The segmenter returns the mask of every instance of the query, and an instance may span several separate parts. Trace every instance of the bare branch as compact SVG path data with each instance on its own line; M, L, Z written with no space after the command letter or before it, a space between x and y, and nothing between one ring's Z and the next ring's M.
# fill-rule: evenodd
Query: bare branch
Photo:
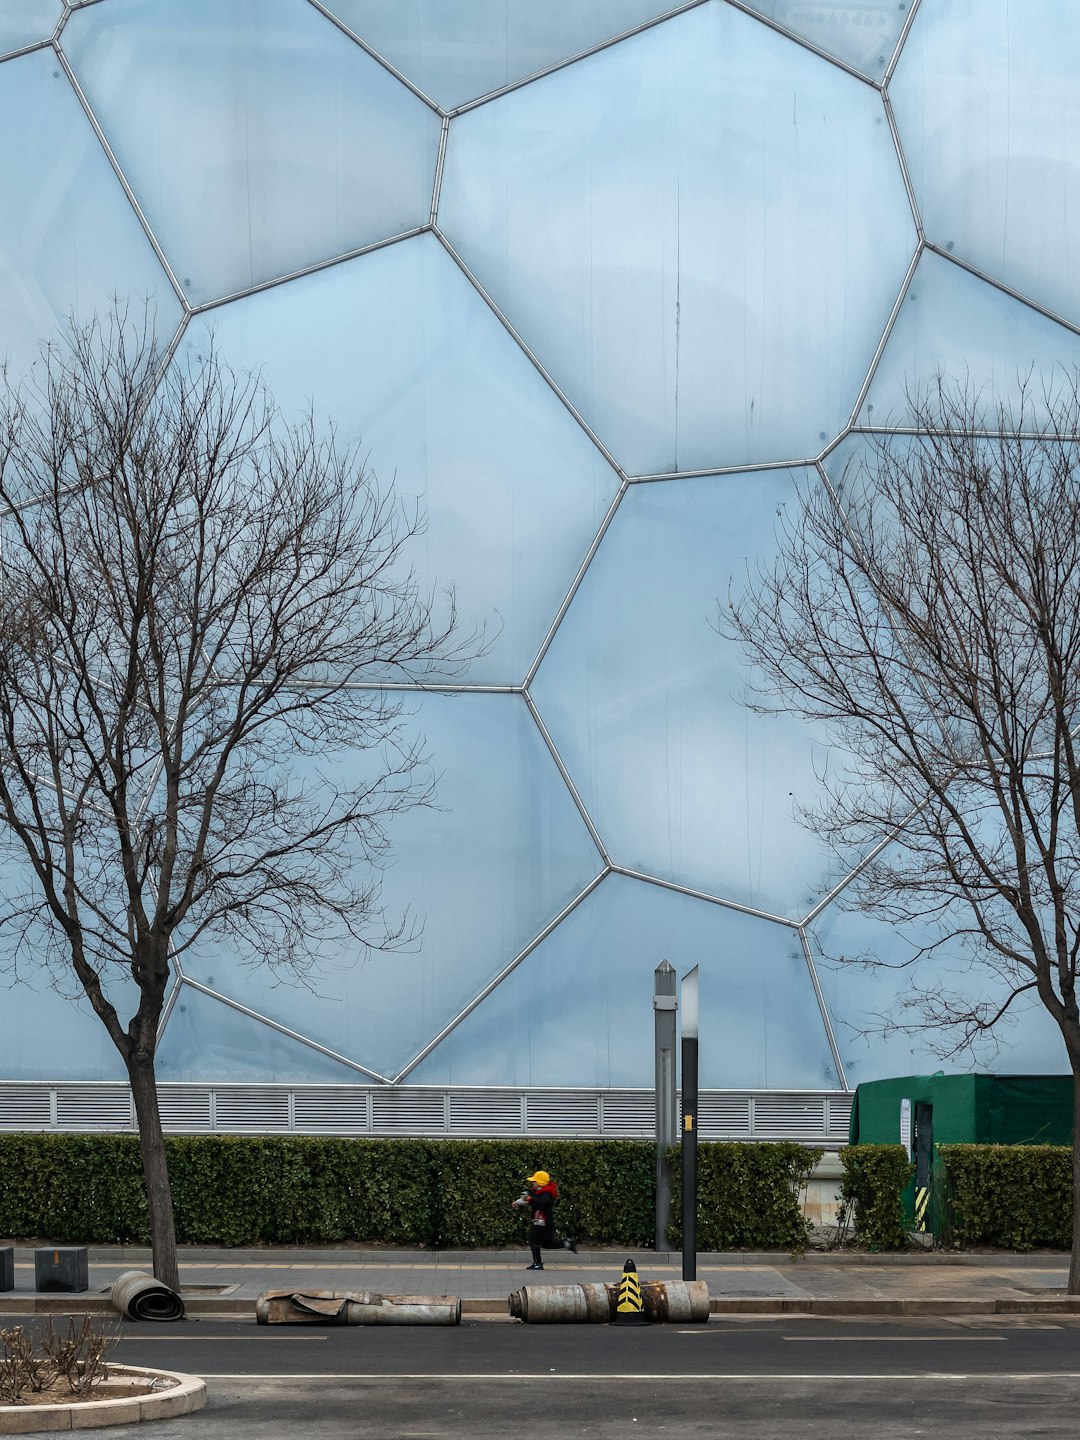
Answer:
M481 648L481 633L459 633L452 593L442 623L432 620L434 596L421 590L407 557L425 517L401 506L332 430L320 432L313 415L286 425L258 377L235 376L212 351L202 363L163 369L150 318L119 313L69 332L44 351L40 377L31 389L8 391L0 410L0 840L21 861L26 883L0 914L0 938L11 964L35 955L79 983L126 1062L135 1098L153 1219L169 1200L153 1071L158 1026L175 956L213 936L242 956L310 982L320 948L332 937L343 939L357 955L401 940L408 918L382 915L379 883L396 815L434 801L435 776L422 739L411 733L403 696L380 683L455 678ZM118 978L136 982L137 1008L124 1018L117 1011Z

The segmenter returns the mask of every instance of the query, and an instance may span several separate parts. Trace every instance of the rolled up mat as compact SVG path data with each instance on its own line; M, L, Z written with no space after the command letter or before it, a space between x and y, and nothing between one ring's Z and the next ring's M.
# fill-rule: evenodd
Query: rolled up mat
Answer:
M185 1310L181 1296L151 1276L135 1271L129 1271L121 1275L113 1284L110 1291L110 1303L120 1314L137 1321L176 1321L184 1318Z
M353 1292L276 1290L266 1292L257 1299L256 1318L259 1325L286 1324L381 1325L459 1325L461 1320L462 1302L458 1296L430 1296L386 1295L375 1292Z

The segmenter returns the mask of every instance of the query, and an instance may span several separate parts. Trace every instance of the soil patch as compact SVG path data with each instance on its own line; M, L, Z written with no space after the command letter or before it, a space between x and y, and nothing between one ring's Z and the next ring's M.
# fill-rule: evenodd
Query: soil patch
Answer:
M125 1399L135 1399L143 1396L161 1393L175 1387L178 1381L168 1377L107 1380L83 1396L72 1394L63 1380L40 1392L23 1394L17 1404L1 1403L0 1408L6 1411L16 1411L44 1405L77 1405L106 1400Z

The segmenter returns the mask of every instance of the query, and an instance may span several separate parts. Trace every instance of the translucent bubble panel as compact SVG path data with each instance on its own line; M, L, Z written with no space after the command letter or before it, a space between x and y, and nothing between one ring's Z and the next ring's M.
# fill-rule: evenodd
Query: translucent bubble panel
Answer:
M786 716L752 718L739 700L748 678L740 650L717 635L718 599L745 583L747 568L774 550L777 516L794 498L794 476L780 471L631 486L537 674L533 696L614 862L776 914L796 918L809 911L829 868L818 842L794 819L795 806L817 794L815 767L828 765L828 753L801 722Z
M818 48L850 65L869 77L879 80L883 78L911 7L910 0L831 0L827 5L807 4L805 0L749 0L750 7Z
M523 702L515 696L427 695L414 704L408 732L424 736L437 782L436 807L412 811L391 824L394 863L384 876L383 900L389 917L406 915L415 939L399 951L362 957L355 947L323 947L317 968L303 984L282 983L263 969L239 966L226 949L203 946L183 964L193 977L385 1076L393 1076L586 886L600 868L594 846Z
M164 1081L214 1082L371 1083L362 1074L191 987L182 987L157 1051L157 1077Z
M810 928L809 937L820 983L851 1088L863 1081L966 1067L1009 1073L1060 1073L1068 1067L1062 1034L1036 998L1020 997L993 1036L976 1041L969 1056L942 1058L957 1036L919 1029L919 1012L909 1007L913 989L939 985L943 990L998 1006L1008 997L1008 987L988 970L971 966L953 945L931 957L916 958L920 948L935 938L932 931L915 925L898 928L837 903L827 907ZM886 1018L914 1030L881 1033ZM868 955L883 963L871 969L857 962Z
M610 876L409 1077L409 1083L553 1085L641 1087L653 1085L652 971L666 957L680 974L699 964L701 1084L706 1087L830 1088L839 1083L797 931L624 877Z
M100 1019L93 1012L89 1001L74 994L78 984L73 975L63 980L64 993L54 988L46 971L20 967L19 983L14 983L11 974L0 965L0 1074L4 1080L124 1080L127 1074L122 1059Z
M406 507L419 500L427 516L426 530L409 545L407 556L424 591L434 591L438 619L447 619L446 586L454 586L462 626L486 626L487 651L471 663L465 678L472 683L518 684L523 679L616 490L614 473L437 241L423 235L227 306L190 325L179 358L204 354L211 329L222 356L237 369L262 369L280 404L291 414L313 402L320 416L333 421L343 442L358 442L380 482L394 480L396 494Z
M4 0L0 13L0 56L47 38L54 30L61 14L62 6L59 0Z
M16 937L22 922L11 913L22 909L40 893L26 857L6 833L0 856L0 916L6 923L0 926L0 1078L14 1080L114 1080L126 1078L124 1064L102 1021L95 1014L73 970L60 954L46 966L45 936L40 928L30 929L18 951ZM102 974L103 990L125 1025L138 1007L137 988L121 965L109 965Z
M913 251L914 230L883 108L876 92L740 11L718 4L695 9L453 121L448 145L439 221L462 256L623 466L637 474L811 456L847 421Z
M462 0L393 0L330 0L327 7L428 96L447 110L549 67L678 7L682 0L543 0Z
M929 239L948 247L983 271L1076 323L1080 318L1080 91L1076 85L1080 13L1070 0L1042 0L1019 11L1006 0L959 0L919 7L890 89L905 155Z
M1080 337L970 273L931 252L924 252L879 364L859 418L862 423L885 426L907 420L907 396L926 389L941 372L951 385L965 386L986 403L986 424L994 423L999 403L1017 414L1023 388L1028 422L1046 417L1046 389L1051 392L1080 367Z
M64 31L63 46L155 233L191 300L201 302L249 287L417 226L428 219L440 125L438 116L314 8L286 0L182 0L163 6L144 0L113 0L75 13Z
M0 303L0 357L10 361L12 380L26 374L42 342L54 338L58 327L72 312L84 319L108 307L114 294L151 298L161 333L171 337L181 310L163 271L69 83L50 49L6 61L0 68Z

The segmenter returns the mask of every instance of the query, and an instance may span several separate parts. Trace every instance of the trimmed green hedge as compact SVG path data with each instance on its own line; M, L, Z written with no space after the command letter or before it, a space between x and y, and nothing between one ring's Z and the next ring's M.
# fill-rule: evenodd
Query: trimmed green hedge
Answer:
M701 1144L698 1151L698 1249L706 1252L730 1249L785 1249L797 1252L805 1249L810 1226L801 1213L799 1197L823 1151L792 1142L724 1143ZM672 1152L673 1190L672 1220L667 1231L673 1248L681 1246L681 1176L677 1148Z
M1024 1251L1037 1247L1070 1249L1073 1206L1071 1146L956 1144L936 1147L944 1168L951 1240L958 1245L992 1246Z
M900 1145L864 1144L844 1147L838 1152L844 1169L840 1191L842 1227L848 1217L852 1219L854 1237L874 1250L904 1249L910 1224L905 1215L902 1196L914 1175L916 1166L908 1159L906 1150Z
M649 1141L473 1141L240 1136L169 1137L167 1147L179 1243L210 1245L353 1243L458 1248L522 1244L526 1227L520 1212L510 1210L525 1175L541 1165L557 1176L562 1196L557 1213L559 1230L596 1244L647 1245L653 1240L655 1148ZM148 1234L137 1139L131 1136L0 1134L0 1236L45 1239L60 1243L146 1243ZM699 1147L699 1248L799 1248L806 1240L797 1194L821 1152L790 1144L709 1144ZM678 1244L678 1223L669 1233ZM678 1150L673 1159L678 1184Z

